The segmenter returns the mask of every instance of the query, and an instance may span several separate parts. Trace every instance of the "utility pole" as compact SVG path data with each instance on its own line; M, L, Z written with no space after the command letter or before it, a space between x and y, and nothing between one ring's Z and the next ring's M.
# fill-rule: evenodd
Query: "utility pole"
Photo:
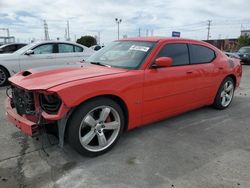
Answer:
M155 30L151 29L151 38L153 35L154 31Z
M99 30L98 32L98 43L100 46L101 42L101 34Z
M141 29L139 27L138 33L138 37L141 37Z
M67 34L67 40L70 41L70 37L69 28L69 20L67 20L67 32L68 36Z
M207 40L211 39L210 38L210 29L212 20L208 20L208 29L207 27L208 31L207 36Z
M44 22L44 40L47 40L45 41L50 40L49 37L48 29L48 25L45 19Z
M122 21L122 19L115 18L115 20L118 26L118 41L119 39L119 26Z
M146 37L148 37L148 29L146 29Z
M67 35L68 37L67 30L65 27L65 34L64 37L66 41L67 39Z

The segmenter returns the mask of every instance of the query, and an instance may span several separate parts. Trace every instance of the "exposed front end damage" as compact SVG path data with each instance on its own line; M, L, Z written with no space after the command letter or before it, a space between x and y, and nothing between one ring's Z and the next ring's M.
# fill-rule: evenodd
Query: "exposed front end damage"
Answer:
M57 125L58 128L59 144L62 148L63 144L65 127L70 113L70 108L67 107L56 93L52 93L47 91L29 91L24 89L17 86L11 85L12 86L6 90L7 96L5 103L6 113L7 119L24 133L30 136L35 136L39 135L42 131L43 126Z

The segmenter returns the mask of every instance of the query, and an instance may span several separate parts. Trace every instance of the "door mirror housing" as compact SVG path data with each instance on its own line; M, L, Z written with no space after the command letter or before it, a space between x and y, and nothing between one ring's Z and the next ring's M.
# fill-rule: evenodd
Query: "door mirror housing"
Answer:
M168 67L172 66L173 60L172 58L168 57L160 57L156 59L154 64L153 65L154 68L167 67Z
M3 52L4 51L1 47L0 50L0 52Z
M34 54L34 51L32 50L27 50L25 54L26 55L30 55Z

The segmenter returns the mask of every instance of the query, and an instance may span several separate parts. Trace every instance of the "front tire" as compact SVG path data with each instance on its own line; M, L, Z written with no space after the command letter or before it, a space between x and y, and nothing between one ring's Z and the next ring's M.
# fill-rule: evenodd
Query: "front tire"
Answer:
M123 130L125 122L124 115L122 110L120 106L114 101L108 98L98 98L91 100L84 103L75 110L67 125L67 129L68 133L67 137L69 143L75 150L81 154L86 156L91 157L97 156L105 153L111 149L115 144L119 138Z
M235 84L232 78L230 77L226 77L221 84L221 85L216 95L213 105L213 107L217 108L222 110L228 107L231 103L233 99L235 87Z
M9 73L8 72L4 67L0 66L0 87L7 85L9 76Z

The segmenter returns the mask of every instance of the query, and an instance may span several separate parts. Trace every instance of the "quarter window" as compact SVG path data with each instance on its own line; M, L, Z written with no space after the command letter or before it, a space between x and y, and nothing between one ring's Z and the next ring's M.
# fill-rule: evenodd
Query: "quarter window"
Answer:
M208 63L212 62L215 58L215 52L211 49L204 46L198 45L192 45L194 44L190 45L190 58L191 64L197 64Z
M176 66L181 65L185 65L189 64L189 57L188 48L186 44L168 44L162 48L157 57L171 57L173 60L173 65Z
M58 44L58 47L59 53L73 53L74 51L74 46L70 44Z
M43 44L45 45L41 45L33 49L35 55L36 54L49 54L53 53L53 44Z
M78 46L74 46L75 48L75 52L83 52L83 48L82 48Z

